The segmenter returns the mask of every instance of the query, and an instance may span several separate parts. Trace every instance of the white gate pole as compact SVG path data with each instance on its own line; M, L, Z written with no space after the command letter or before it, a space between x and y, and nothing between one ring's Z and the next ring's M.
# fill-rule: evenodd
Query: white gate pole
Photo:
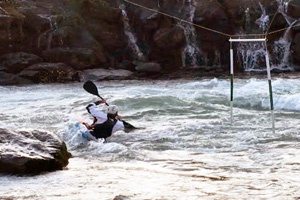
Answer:
M270 67L268 51L267 50L267 43L266 46L266 56L265 54L267 68L267 72L269 88L269 93L270 103L270 107L272 119L272 129L274 135L275 133L275 118L274 114L273 97L272 88Z

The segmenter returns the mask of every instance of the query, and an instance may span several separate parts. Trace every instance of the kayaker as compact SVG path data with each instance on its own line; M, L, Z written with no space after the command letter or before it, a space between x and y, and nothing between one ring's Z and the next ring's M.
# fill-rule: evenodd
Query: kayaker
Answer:
M111 105L107 107L106 112L99 110L97 106L101 104L105 104L107 100L103 99L94 103L89 104L86 108L89 113L90 114L94 117L94 121L93 124L89 125L88 124L83 122L83 123L87 128L89 131L82 135L88 139L95 140L99 138L103 138L106 143L106 138L110 137L112 134L124 128L124 124L121 120L120 116L118 116L118 107L114 105ZM93 136L94 138L90 137Z

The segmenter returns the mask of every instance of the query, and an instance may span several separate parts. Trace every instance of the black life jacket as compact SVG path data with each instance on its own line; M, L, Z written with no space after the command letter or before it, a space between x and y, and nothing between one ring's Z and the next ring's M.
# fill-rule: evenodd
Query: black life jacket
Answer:
M105 123L100 124L96 124L92 132L90 133L94 136L98 139L98 138L102 138L106 139L106 138L111 136L112 134L112 130L114 126L117 122L117 120L116 119L112 119L108 117L107 121L103 122Z

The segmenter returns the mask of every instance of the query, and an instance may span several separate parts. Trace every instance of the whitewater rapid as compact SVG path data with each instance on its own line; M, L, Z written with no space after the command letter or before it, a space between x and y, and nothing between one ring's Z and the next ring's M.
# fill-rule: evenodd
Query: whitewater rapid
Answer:
M64 199L68 200L83 199L112 199L118 195L125 195L133 200L154 199L176 200L225 199L300 199L300 143L300 79L273 79L273 90L276 134L273 134L269 104L268 81L261 79L236 79L234 85L233 125L230 124L230 108L229 103L230 81L217 78L195 81L180 80L166 81L118 81L96 82L101 96L107 99L108 103L118 105L124 119L134 125L143 128L130 133L118 132L112 136L107 144L86 141L80 136L85 127L78 126L78 121L93 122L84 107L98 99L82 89L82 83L17 86L0 86L0 127L16 130L30 130L37 129L55 132L65 141L73 157L65 170L31 177L0 176L0 199Z

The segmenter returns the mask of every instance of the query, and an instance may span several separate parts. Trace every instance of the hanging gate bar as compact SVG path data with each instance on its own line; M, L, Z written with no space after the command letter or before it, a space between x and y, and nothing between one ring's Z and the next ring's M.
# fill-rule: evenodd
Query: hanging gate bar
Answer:
M233 80L234 76L233 61L233 52L232 43L235 42L264 42L265 44L266 51L265 60L266 58L267 72L269 88L270 107L272 118L272 130L274 134L275 132L275 119L274 115L273 96L272 90L271 75L271 71L270 66L269 57L267 49L266 38L250 39L244 39L238 38L240 39L234 39L230 38L229 40L230 44L230 68L231 86L230 98L231 116L231 126L233 123L233 116L232 112L233 106Z

